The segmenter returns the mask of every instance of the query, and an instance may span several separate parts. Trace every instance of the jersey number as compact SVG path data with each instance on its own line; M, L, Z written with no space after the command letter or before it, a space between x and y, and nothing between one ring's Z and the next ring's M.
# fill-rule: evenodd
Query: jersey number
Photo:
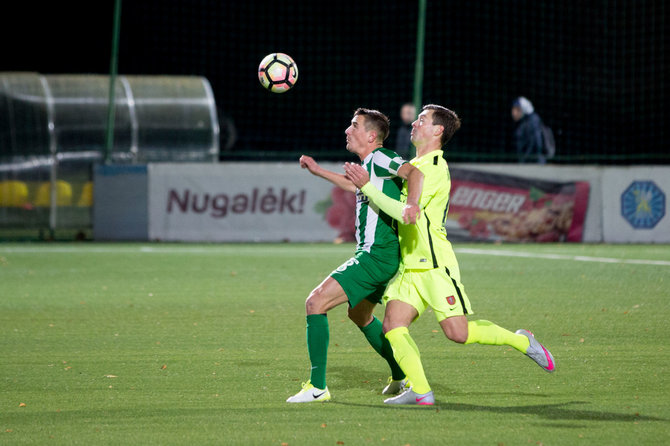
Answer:
M349 267L355 264L357 265L361 263L357 260L358 259L352 258L346 262L338 267L337 270L338 272L342 272L346 270Z

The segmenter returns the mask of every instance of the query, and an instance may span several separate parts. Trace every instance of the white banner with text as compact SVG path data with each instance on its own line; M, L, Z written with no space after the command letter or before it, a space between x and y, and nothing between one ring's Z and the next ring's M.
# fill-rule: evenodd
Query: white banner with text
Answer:
M333 241L339 237L338 222L332 215L342 218L336 210L347 206L339 206L338 199L342 194L330 183L314 176L299 167L298 162L289 164L277 163L236 163L212 165L208 164L149 164L149 240L180 241L272 242L283 241ZM341 166L334 164L322 164L327 168L341 171Z

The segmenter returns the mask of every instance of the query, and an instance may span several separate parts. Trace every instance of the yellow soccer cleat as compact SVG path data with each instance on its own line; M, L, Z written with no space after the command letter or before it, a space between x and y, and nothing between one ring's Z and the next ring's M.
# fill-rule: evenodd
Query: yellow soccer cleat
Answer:
M396 395L408 389L411 385L407 378L400 380L394 380L390 376L388 380L387 386L383 389L382 394L387 395L387 394Z
M296 394L290 397L286 401L289 403L299 403L320 402L324 402L331 399L330 391L329 393L327 386L325 389L319 389L315 387L309 381L302 384L302 390Z

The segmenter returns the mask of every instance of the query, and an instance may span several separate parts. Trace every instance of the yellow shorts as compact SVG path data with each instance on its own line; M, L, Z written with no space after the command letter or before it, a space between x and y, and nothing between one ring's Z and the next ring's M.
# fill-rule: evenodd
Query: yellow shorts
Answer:
M445 267L425 270L411 269L401 270L388 285L384 297L384 303L393 300L398 300L406 303L414 307L420 316L428 307L432 308L436 315L438 322L450 317L473 314L469 300L460 281L460 273L457 265L450 269Z

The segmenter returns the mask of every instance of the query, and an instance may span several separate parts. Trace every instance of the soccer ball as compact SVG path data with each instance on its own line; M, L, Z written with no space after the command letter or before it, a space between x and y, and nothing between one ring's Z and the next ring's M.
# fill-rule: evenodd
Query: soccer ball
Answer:
M298 68L295 62L289 55L282 53L271 53L264 57L259 65L258 72L258 77L262 86L272 92L277 93L282 93L287 91L294 86L298 78Z

